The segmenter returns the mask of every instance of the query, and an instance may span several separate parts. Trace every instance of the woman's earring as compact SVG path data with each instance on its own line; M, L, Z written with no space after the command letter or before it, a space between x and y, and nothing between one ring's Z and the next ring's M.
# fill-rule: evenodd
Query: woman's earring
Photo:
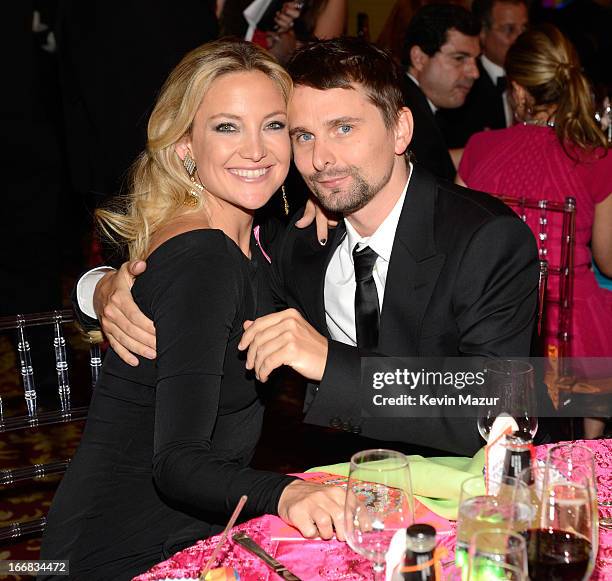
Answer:
M200 192L204 191L204 186L196 181L195 177L197 169L195 162L188 153L186 153L183 162L184 167L188 174L193 187L189 192L190 198L184 202L187 205L193 207L197 206L200 198Z
M289 216L289 206L287 198L284 183L281 187L283 206L285 216Z

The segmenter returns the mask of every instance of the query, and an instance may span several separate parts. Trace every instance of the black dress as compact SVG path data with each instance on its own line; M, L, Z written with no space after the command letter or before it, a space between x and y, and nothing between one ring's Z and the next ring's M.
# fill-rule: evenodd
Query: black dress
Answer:
M147 270L134 283L133 295L141 310L155 322L157 337L157 360L141 359L138 368L127 365L110 349L94 392L81 444L58 490L50 510L40 559L70 559L70 579L105 580L129 579L195 541L220 531L243 493L250 496L242 515L247 517L276 512L280 493L293 478L247 467L260 433L263 408L252 373L245 371L244 354L237 350L244 321L258 316L258 303L265 302L264 258L256 247L250 262L237 246L219 230L195 230L176 236L158 247L147 260Z

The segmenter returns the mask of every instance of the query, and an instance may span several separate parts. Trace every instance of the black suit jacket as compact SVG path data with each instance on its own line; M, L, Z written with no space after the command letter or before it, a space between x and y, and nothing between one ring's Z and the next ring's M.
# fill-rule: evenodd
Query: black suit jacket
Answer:
M414 132L409 148L415 160L438 177L454 181L456 173L445 139L428 102L426 97L422 91L406 74L404 80L403 92L405 105L411 110L414 121Z
M462 107L455 109L449 109L441 110L438 114L441 120L441 126L446 142L450 148L460 148L464 147L470 136L477 132L482 131L486 128L493 129L506 128L506 121L502 94L482 65L479 58L478 65L480 76L475 82Z
M397 230L389 266L381 315L378 354L398 357L421 356L528 356L536 308L538 280L538 256L533 236L527 226L500 201L486 194L473 191L437 179L415 163ZM361 418L359 391L362 357L368 355L351 346L330 340L326 368L320 385L309 385L305 408L305 422L328 426L357 426L363 436L384 440L405 442L471 455L481 446L474 419L447 418L420 420L409 418L389 420ZM346 232L342 222L331 234L327 246L318 243L315 225L302 230L290 225L275 252L273 264L273 288L278 305L297 308L319 332L329 337L325 319L324 282L327 265Z

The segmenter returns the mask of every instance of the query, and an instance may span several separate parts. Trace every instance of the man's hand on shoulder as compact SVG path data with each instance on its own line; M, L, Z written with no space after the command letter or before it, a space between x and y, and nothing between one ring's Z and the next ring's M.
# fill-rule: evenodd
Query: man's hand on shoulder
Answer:
M102 329L111 346L120 358L128 364L134 366L138 366L138 359L135 354L153 360L156 356L156 345L155 328L153 322L143 314L134 301L131 292L135 277L144 272L147 264L143 261L134 261L124 263L119 270L107 273L96 285L93 301L95 310Z

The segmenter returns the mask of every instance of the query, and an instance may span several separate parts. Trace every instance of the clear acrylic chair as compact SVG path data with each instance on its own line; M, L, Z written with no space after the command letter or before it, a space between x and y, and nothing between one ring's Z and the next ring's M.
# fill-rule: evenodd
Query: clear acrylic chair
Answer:
M50 312L0 317L0 332L6 332L14 335L17 351L17 363L22 384L25 413L21 410L14 414L8 413L0 394L0 434L23 430L58 424L64 424L85 420L89 406L79 402L74 404L71 390L70 361L67 354L66 325L74 323L75 319L71 310L57 310ZM40 389L36 381L37 371L33 364L31 337L33 327L44 327L52 329L51 343L47 346L55 361L55 373L57 381L56 392L57 409L44 409L40 404ZM16 483L63 473L70 462L70 458L59 458L43 463L16 467L0 470L0 486L5 487ZM45 516L22 522L14 522L0 528L0 542L15 541L24 536L42 532L46 523ZM89 344L89 364L90 370L87 382L92 385L86 389L89 395L97 380L102 363L100 344L102 339L100 333L89 333L86 340Z

